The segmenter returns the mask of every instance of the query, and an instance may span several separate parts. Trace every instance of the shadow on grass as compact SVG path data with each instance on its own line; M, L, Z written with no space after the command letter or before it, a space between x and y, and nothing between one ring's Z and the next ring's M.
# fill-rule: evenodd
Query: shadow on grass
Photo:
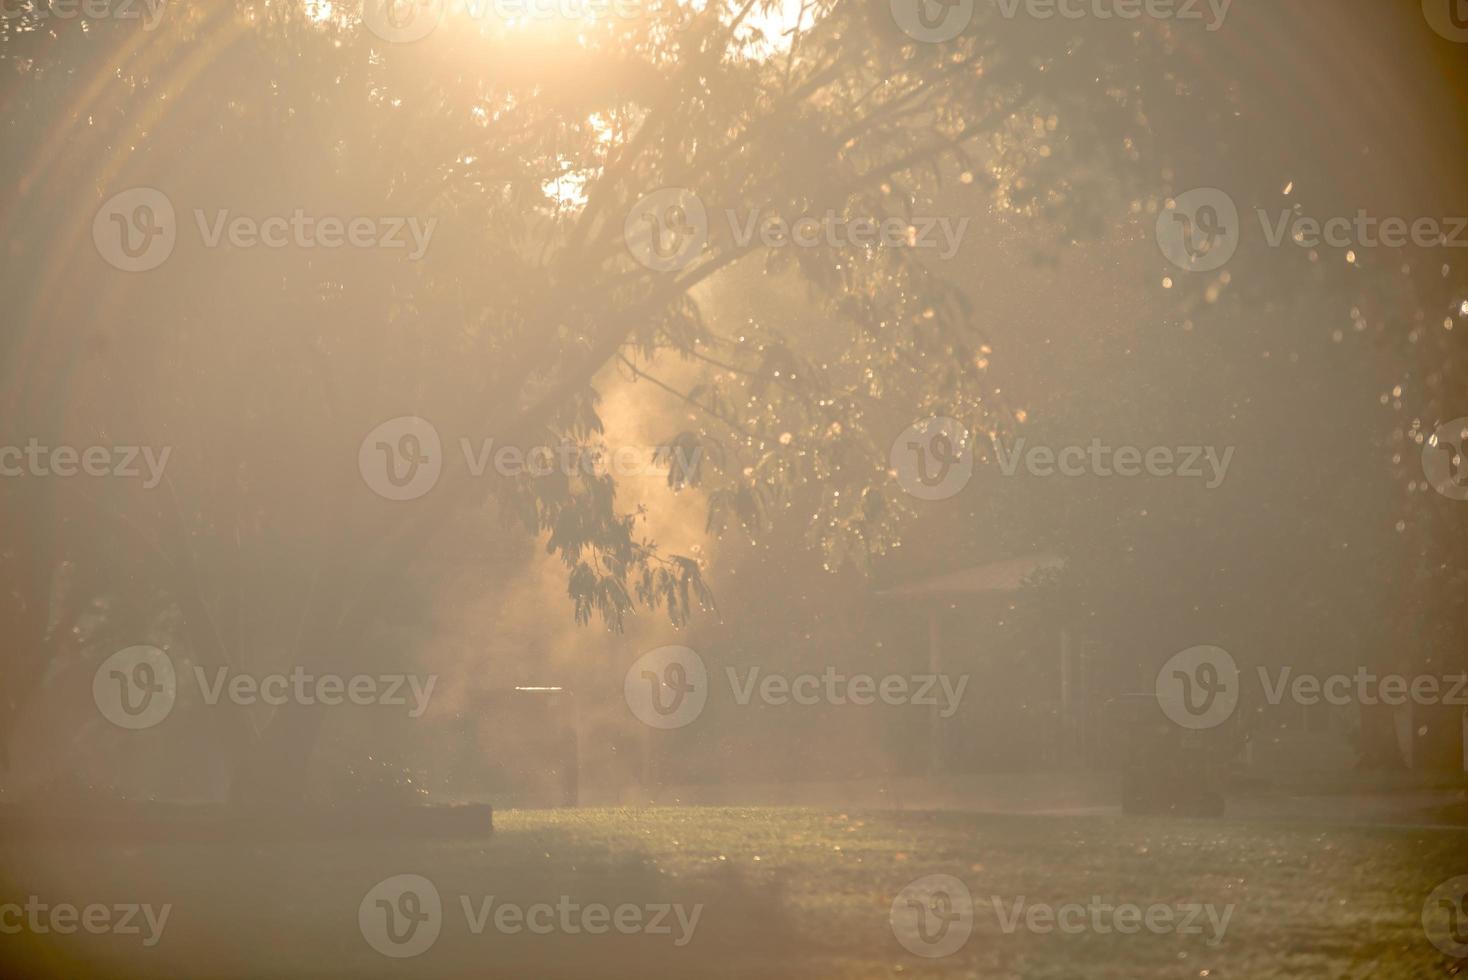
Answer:
M8 853L0 870L1 901L23 905L31 895L43 903L15 934L0 936L0 960L6 976L46 977L538 977L706 976L737 964L767 976L798 975L799 954L778 875L721 862L697 871L667 871L641 849L578 840L574 832L499 830L492 839L472 842L346 840L328 843L210 844L43 844ZM431 882L440 906L438 937L419 954L395 959L372 947L359 920L359 906L380 882L398 875L416 875ZM92 935L82 924L87 906L107 907L107 931ZM368 918L390 914L369 902ZM394 922L400 936L410 931L403 918ZM77 907L75 915L57 911L63 904Z

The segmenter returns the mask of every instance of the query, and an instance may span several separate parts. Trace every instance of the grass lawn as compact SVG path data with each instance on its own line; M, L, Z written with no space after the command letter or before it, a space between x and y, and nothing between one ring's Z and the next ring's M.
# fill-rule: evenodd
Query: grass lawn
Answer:
M1461 967L1427 942L1420 920L1424 901L1437 883L1468 871L1468 833L1212 821L1000 816L759 808L656 808L501 812L494 837L481 844L387 842L223 847L183 844L140 847L0 844L0 904L34 895L53 903L172 903L161 941L145 949L139 936L0 934L0 960L28 975L407 977L849 977L1425 977L1450 975ZM499 932L493 920L476 936L460 898L474 911L502 904L636 905L645 918L659 905L703 906L691 936L668 914L671 935ZM1205 916L1199 934L1097 931L1088 916L1074 933L1003 928L1019 902L1090 905L1093 896L1107 904L1232 907L1221 941ZM958 952L936 960L916 956L900 945L888 920L894 899L908 883L931 873L959 878L974 896L973 934ZM442 901L441 930L430 948L413 958L389 959L368 945L358 924L358 906L377 882L400 873L431 879Z

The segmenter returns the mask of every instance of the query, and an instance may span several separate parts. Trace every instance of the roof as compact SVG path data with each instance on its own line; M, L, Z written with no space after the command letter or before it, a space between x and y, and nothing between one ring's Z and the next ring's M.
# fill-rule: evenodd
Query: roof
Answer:
M1020 590L1030 578L1038 572L1064 568L1065 559L1051 555L1034 555L971 567L921 580L878 592L877 597L914 597L970 595L1011 593Z

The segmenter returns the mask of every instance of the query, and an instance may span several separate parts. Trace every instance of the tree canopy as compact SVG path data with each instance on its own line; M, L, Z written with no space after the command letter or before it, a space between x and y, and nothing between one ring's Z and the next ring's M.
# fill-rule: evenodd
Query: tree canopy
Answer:
M1010 20L983 4L964 34L939 44L913 39L880 2L737 0L641 6L638 16L525 24L449 7L423 38L391 41L351 4L171 4L157 25L23 15L0 26L8 203L4 441L172 447L161 484L3 482L0 608L14 652L5 663L11 712L52 665L147 634L180 636L200 664L237 664L269 647L286 663L329 663L421 615L431 551L534 541L564 563L570 617L618 629L636 607L661 607L676 625L713 602L701 558L660 548L606 466L578 465L609 452L600 406L608 385L632 384L681 408L649 462L669 467L668 494L694 487L706 497L710 533L794 530L834 569L865 568L898 545L915 509L888 460L891 439L914 419L962 418L982 453L1019 426L986 302L1000 282L922 249L831 244L780 248L736 233L744 216L892 220L914 230L927 219L973 213L1024 224L1043 262L1166 210L1173 195L1206 182L1211 162L1250 153L1253 94L1209 72L1201 27ZM1382 472L1404 474L1462 382L1461 330L1464 270L1426 256L1347 264L1297 250L1244 252L1224 272L1170 275L1164 301L1175 322L1288 317L1291 306L1331 307L1376 339L1396 414L1378 420ZM417 261L401 250L210 247L207 230L221 215L315 215L432 220L432 242ZM160 190L176 210L178 243L161 267L133 274L108 266L89 241L98 207L132 186ZM443 475L415 500L386 500L362 479L358 448L384 419L428 418L443 437ZM635 234L649 198L702 205L708 240L674 267L648 267ZM571 472L475 477L453 451L460 436L511 447L565 447L579 463ZM717 283L768 293L781 314L716 325L706 307ZM246 757L311 728L309 712L238 722L230 736ZM1281 169L1272 156L1247 169L1240 202L1276 201ZM1440 563L1441 519L1412 514L1425 569Z

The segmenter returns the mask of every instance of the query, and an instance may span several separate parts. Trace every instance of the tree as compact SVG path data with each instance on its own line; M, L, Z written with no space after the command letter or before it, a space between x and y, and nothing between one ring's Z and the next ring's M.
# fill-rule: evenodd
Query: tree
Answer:
M637 603L662 607L676 623L710 600L697 559L663 552L618 502L616 476L602 471L478 479L451 460L453 437L493 438L497 445L565 447L578 462L601 453L598 391L620 375L682 400L695 421L668 436L659 457L702 461L670 475L670 492L694 483L710 499L710 527L764 531L778 513L795 514L833 563L862 562L891 548L908 509L886 462L892 421L955 415L998 437L1010 424L991 382L976 296L915 248L771 247L738 236L722 215L907 220L939 215L950 187L978 187L992 206L1052 230L1057 246L1098 232L1140 198L1162 199L1155 128L1218 95L1177 85L1172 30L1072 29L980 12L963 36L942 44L914 41L880 4L811 0L782 24L774 0L712 0L695 16L671 5L588 23L510 25L458 11L413 43L389 42L354 10L239 3L175 7L152 34L124 21L8 20L0 47L10 86L5 165L23 191L12 224L36 240L4 273L21 329L8 339L6 435L173 447L166 478L155 489L115 483L60 492L7 482L5 567L13 635L29 638L8 668L17 699L54 657L94 657L121 632L180 635L191 662L237 668L267 660L328 670L412 619L426 554L471 531L485 510L539 539L564 562L573 616L617 628ZM210 247L210 228L229 217L291 214L436 218L431 246L418 262L391 250ZM299 795L321 714L290 705L265 718L243 710L223 715L240 798ZM159 188L177 209L178 245L162 267L132 275L105 266L86 241L97 208L121 188ZM445 434L444 473L427 496L386 501L365 486L356 460L364 439L382 419L420 415ZM798 283L821 318L819 345L765 321L732 335L711 330L702 308L708 282L753 267L770 289ZM648 269L627 239L651 196L668 190L711 215L708 243L680 268ZM710 369L712 378L684 389L667 372L678 357Z

